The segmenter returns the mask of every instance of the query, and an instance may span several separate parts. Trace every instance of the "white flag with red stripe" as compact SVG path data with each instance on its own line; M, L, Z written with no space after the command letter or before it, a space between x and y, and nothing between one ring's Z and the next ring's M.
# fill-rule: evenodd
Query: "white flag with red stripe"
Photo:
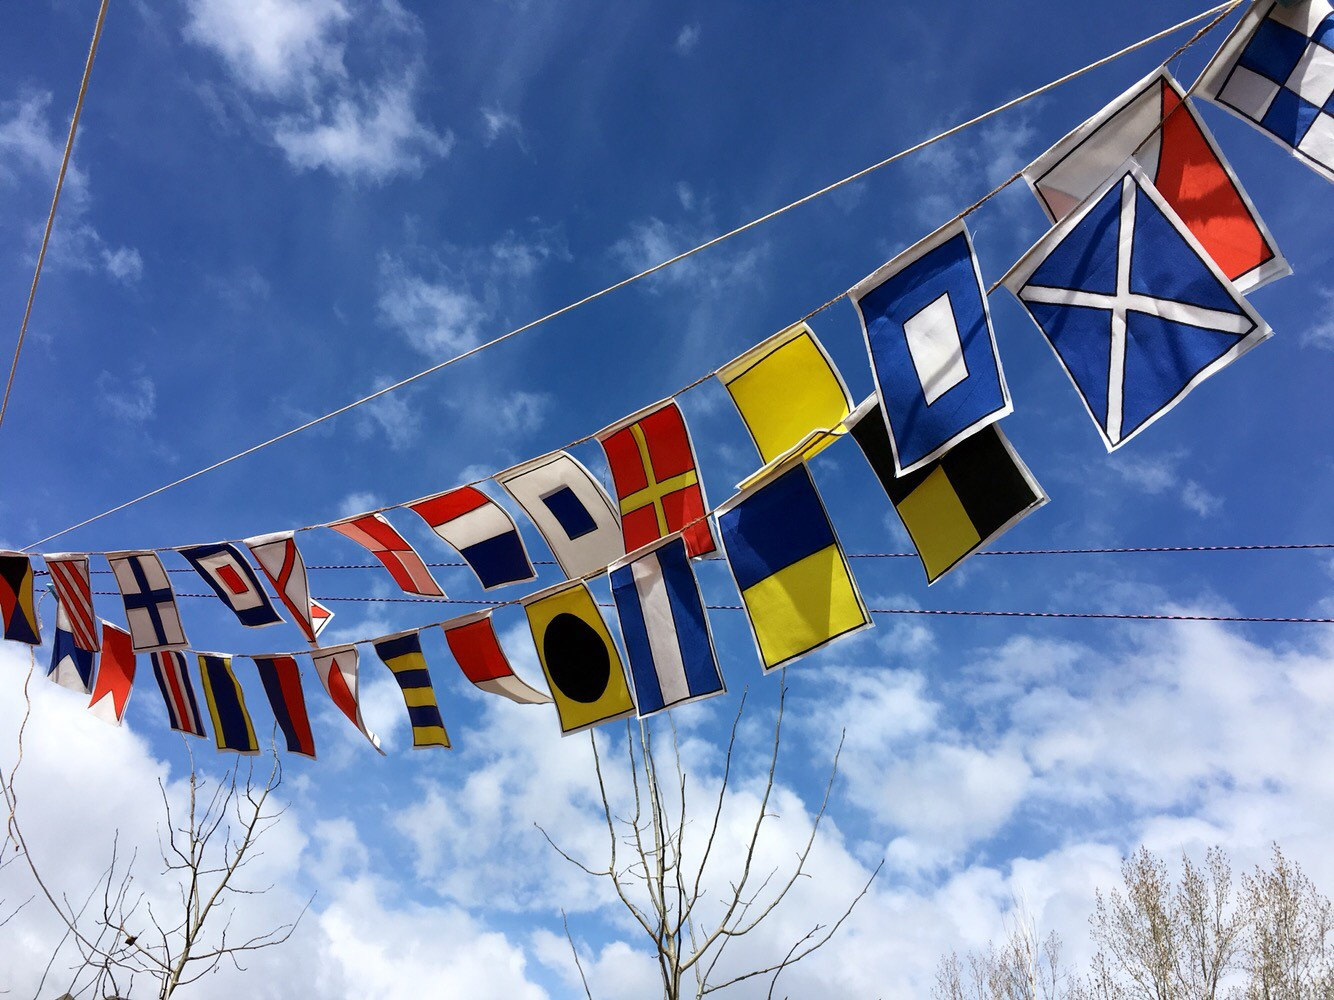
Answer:
M85 651L99 651L101 646L93 604L90 580L89 562L86 554L61 553L47 555L43 557L49 571L59 604L65 611L71 633L78 648Z
M359 701L359 656L356 645L339 646L312 650L312 657L321 682L336 706L370 742L375 749L383 754L378 736L367 727L362 717Z
M314 611L304 561L295 544L293 532L288 531L253 537L244 541L273 586L280 599L287 608L308 642L314 643L318 635L314 622Z
M411 546L380 513L362 515L331 524L330 528L363 546L381 562L401 589L410 594L432 597L445 597L444 592L434 580L424 562Z

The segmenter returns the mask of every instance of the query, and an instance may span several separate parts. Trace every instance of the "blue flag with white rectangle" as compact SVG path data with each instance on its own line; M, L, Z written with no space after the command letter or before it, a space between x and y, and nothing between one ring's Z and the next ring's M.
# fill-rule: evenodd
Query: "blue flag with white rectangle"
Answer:
M610 566L611 587L627 651L636 704L642 717L691 701L725 692L725 685L718 668L705 609L682 535L677 532Z
M1213 261L1136 163L1128 161L1075 211L1050 230L1002 279L1041 329L1078 391L1111 452L1168 412L1196 386L1273 333Z
M849 294L860 317L874 375L888 425L896 470L900 475L914 471L944 454L955 444L1011 412L1012 406L997 351L985 292L968 230L962 220L955 220L903 252L854 287Z

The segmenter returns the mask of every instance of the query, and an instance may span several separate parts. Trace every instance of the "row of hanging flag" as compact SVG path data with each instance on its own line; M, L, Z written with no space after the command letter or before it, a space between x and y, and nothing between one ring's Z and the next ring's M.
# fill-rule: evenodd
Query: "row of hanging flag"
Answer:
M439 624L463 672L474 684L523 703L554 702L565 734L637 712L646 715L725 690L691 560L723 549L766 671L872 624L805 461L847 434L858 443L913 541L931 584L1048 500L998 425L1012 410L979 266L967 227L960 217L904 251L849 290L863 329L876 391L858 407L815 332L804 321L759 344L717 371L761 457L762 465L716 510L707 504L690 435L675 398L658 402L598 432L616 496L566 450L549 453L493 476L544 538L567 581L516 601L526 613L551 698L529 687L511 669L486 611ZM1071 380L1110 452L1166 414L1193 388L1272 334L1243 294L1291 272L1275 241L1192 102L1166 69L1158 69L1066 136L1022 172L1052 227L1000 280L1033 318ZM204 729L182 649L188 645L170 582L157 550L106 552L123 601L128 632L106 622L99 639L86 553L44 555L58 604L53 679L92 695L94 709L120 720L138 653L149 653L174 728L201 735ZM1334 181L1334 13L1328 0L1256 1L1205 69L1196 92L1255 125ZM175 549L247 627L264 627L284 620L240 547L245 546L305 639L322 684L339 709L378 747L359 714L357 645L321 648L318 636L333 614L313 598L293 531ZM533 580L537 576L512 515L486 492L472 485L403 504L462 556L485 590ZM449 745L416 630L369 641L401 685L417 745ZM324 524L370 551L409 595L444 598L425 562L380 510ZM254 731L228 655L198 653L198 668L219 748L254 751ZM296 654L252 658L290 750L313 754ZM0 602L7 640L40 643L29 556L0 554ZM608 573L630 675L587 584ZM94 685L91 654L103 652Z

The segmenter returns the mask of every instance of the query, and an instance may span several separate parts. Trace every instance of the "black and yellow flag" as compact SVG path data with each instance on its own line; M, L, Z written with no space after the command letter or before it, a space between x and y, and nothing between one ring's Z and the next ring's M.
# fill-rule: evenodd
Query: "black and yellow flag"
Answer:
M995 424L967 437L934 462L906 475L897 477L888 433L877 395L870 396L848 420L851 432L881 483L912 540L931 584L1047 501L1047 496Z
M622 662L613 639L586 585L579 581L560 584L537 593L524 600L524 606L541 665L555 700L563 736L633 714L635 707L626 682Z

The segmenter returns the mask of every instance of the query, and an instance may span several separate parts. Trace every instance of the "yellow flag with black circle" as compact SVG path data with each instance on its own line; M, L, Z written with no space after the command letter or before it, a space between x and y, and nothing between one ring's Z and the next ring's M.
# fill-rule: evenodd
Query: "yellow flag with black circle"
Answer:
M523 603L541 666L555 702L563 736L634 714L635 706L626 681L622 662L610 632L586 584L576 581L563 583L528 596Z

